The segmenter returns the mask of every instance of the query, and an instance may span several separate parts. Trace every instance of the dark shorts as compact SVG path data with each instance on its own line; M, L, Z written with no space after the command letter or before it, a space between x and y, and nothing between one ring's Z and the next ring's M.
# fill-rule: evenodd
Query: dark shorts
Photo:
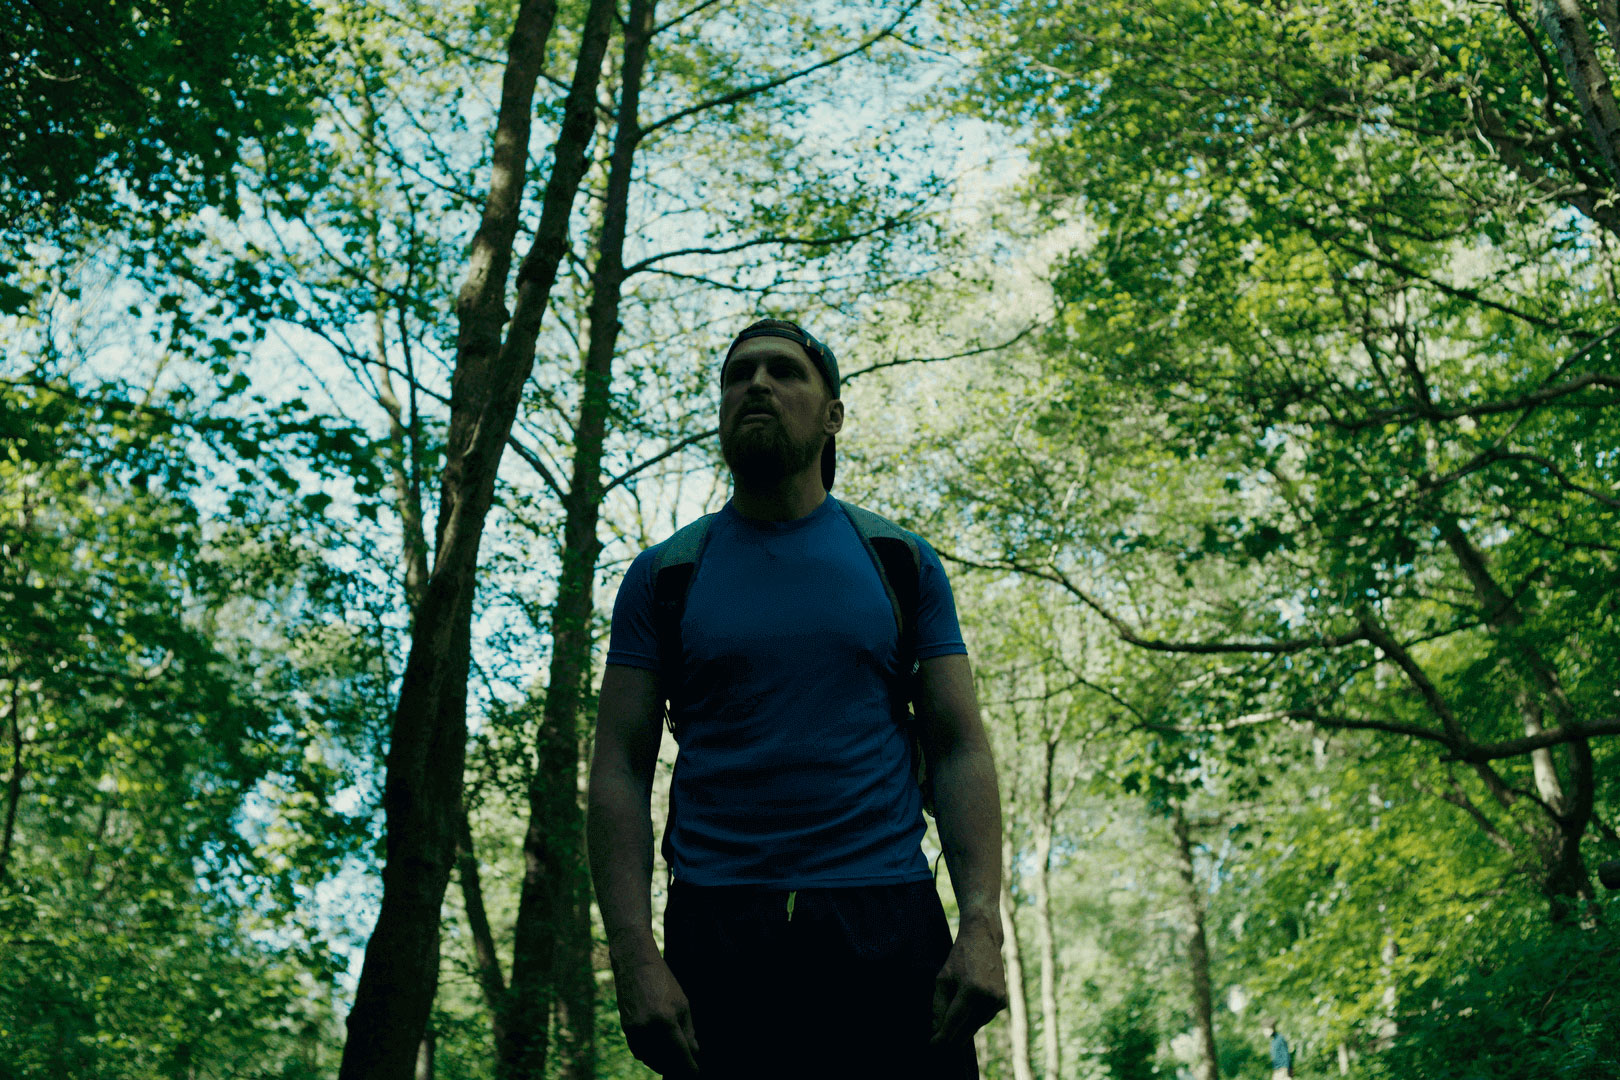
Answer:
M972 1043L940 1050L928 1048L934 978L952 946L949 927L932 880L912 884L799 890L789 919L787 891L753 887L706 887L672 884L665 916L665 955L692 1006L703 1080L758 1080L762 1078L901 1078L971 1080L979 1076Z

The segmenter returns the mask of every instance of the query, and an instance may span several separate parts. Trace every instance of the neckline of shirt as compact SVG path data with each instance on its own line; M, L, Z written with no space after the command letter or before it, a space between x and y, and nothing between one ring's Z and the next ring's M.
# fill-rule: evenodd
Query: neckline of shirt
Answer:
M771 534L782 534L794 532L812 526L833 511L834 498L829 493L815 509L805 516L787 521L767 521L749 518L737 511L732 501L728 500L723 509L723 513L734 523L740 526Z

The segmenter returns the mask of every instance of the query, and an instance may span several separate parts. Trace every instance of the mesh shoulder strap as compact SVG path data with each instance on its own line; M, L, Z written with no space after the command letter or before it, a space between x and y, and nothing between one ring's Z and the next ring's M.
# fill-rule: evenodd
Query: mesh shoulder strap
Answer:
M664 701L666 722L673 734L673 710L670 703L679 681L682 658L681 625L692 580L706 544L714 514L702 517L681 528L661 545L654 576L653 620L660 665L659 677L660 691Z
M920 603L920 553L916 539L912 534L875 513L835 499L854 526L876 567L893 611L899 636L903 670L910 671L916 665L915 650L916 621Z
M916 653L917 623L920 606L921 553L915 536L879 515L839 500L839 505L853 524L874 564L890 601L897 627L900 681L893 696L894 716L910 738L914 770L925 810L932 815L934 809L932 783L919 734L915 710L919 664Z
M683 654L681 624L695 572L707 542L710 526L715 515L710 513L677 530L661 547L654 572L653 622L659 661L659 693L664 709L665 725L675 734L673 697L679 687ZM670 877L674 881L674 860L672 837L675 825L675 802L671 799L660 846Z

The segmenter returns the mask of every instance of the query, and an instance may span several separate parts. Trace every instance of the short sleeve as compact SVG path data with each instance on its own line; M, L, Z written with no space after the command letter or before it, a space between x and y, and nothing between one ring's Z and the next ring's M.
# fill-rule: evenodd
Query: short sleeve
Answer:
M655 546L644 551L633 560L621 583L614 604L606 663L655 671L659 668L657 640L653 616L654 574L658 550Z
M919 538L918 543L920 559L919 578L919 602L916 655L919 660L951 654L967 654L967 649L962 637L950 584L940 559L930 546Z

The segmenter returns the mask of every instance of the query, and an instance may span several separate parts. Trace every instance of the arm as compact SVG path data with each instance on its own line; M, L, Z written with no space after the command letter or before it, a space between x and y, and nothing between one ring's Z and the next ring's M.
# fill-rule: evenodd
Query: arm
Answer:
M687 999L660 954L651 927L651 876L653 868L653 841L650 800L661 731L661 701L654 672L611 664L605 670L599 701L598 722L588 786L588 855L597 898L606 930L621 1019L627 1041L635 1056L660 1073L695 1072L697 1046Z
M954 654L922 660L917 704L924 752L932 780L937 825L960 914L957 940L935 983L935 1042L963 1042L1006 1005L1007 993L1001 955L1002 930L999 912L1001 827L998 786L991 752L979 713L969 664L966 656Z

